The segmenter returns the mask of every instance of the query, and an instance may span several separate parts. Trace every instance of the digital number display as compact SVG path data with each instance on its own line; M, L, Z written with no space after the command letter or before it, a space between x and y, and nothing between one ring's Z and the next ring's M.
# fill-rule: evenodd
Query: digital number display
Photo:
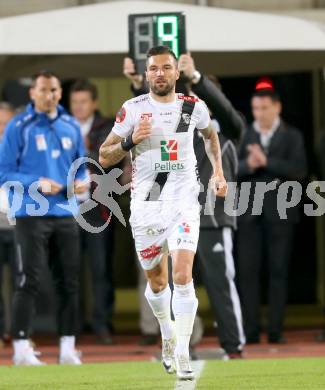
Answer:
M178 18L175 16L161 16L157 18L158 20L158 38L163 45L168 45L173 51L178 58L179 52L178 29Z
M159 45L165 45L170 47L174 52L177 57L186 52L186 42L185 19L185 15L182 13L159 13L155 14L133 14L129 15L128 23L129 27L129 55L135 62L137 73L142 73L145 71L146 53L151 47Z

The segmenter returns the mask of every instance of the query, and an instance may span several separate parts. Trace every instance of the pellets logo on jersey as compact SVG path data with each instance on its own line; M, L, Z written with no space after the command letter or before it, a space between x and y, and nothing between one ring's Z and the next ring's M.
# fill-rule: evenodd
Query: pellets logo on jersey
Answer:
M122 123L124 120L126 115L126 111L124 107L121 107L119 111L117 112L116 117L116 122L118 123Z
M140 252L141 259L145 260L149 260L154 258L160 254L162 250L162 247L160 246L153 245L141 251Z
M190 225L186 223L182 223L182 224L178 226L179 233L190 233Z
M160 141L161 149L161 160L164 161L176 161L178 158L178 145L176 140L169 140L167 141Z

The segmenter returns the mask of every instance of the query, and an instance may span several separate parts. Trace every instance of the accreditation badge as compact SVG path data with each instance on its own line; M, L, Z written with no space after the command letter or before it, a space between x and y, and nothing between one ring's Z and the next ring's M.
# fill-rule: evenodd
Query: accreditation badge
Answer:
M46 141L45 136L44 134L37 134L35 137L37 150L39 151L43 151L47 150L47 145Z

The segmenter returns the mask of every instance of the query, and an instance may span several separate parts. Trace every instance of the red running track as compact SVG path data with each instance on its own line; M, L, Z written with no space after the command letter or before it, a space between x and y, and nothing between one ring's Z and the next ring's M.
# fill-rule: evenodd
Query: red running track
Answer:
M82 359L84 363L94 363L132 361L152 361L160 359L160 345L144 347L138 345L139 336L114 336L114 345L109 346L97 345L94 337L90 335L82 335L78 342L78 347L83 353ZM268 358L309 357L325 357L325 342L317 342L315 339L321 330L295 330L284 333L288 342L282 345L270 344L267 343L264 336L260 344L251 345L245 346L244 357L248 359ZM58 356L58 348L54 337L35 338L37 348L42 354L42 360L50 364L56 363ZM202 341L196 349L199 359L215 359L219 357L218 351L219 345L214 337L204 337ZM11 365L12 350L11 345L7 345L0 349L0 365Z

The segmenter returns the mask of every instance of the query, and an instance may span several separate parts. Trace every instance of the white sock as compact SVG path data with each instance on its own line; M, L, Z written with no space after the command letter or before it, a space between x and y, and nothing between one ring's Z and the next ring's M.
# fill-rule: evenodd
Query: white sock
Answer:
M198 305L198 301L196 297L193 283L193 279L191 282L185 285L180 285L174 284L174 289L172 302L172 306L175 319L176 330L176 334L177 342L175 350L175 354L180 355L189 355L189 344Z
M14 355L20 355L24 353L30 346L29 340L27 339L17 339L13 340Z
M63 356L70 353L75 350L75 336L63 336L61 337L60 338L60 356Z
M171 319L171 312L170 308L171 298L171 291L169 285L162 291L158 293L154 293L150 286L147 282L147 286L144 294L153 312L159 323L162 336L163 339L168 339L172 338L174 334L174 330L173 323Z

